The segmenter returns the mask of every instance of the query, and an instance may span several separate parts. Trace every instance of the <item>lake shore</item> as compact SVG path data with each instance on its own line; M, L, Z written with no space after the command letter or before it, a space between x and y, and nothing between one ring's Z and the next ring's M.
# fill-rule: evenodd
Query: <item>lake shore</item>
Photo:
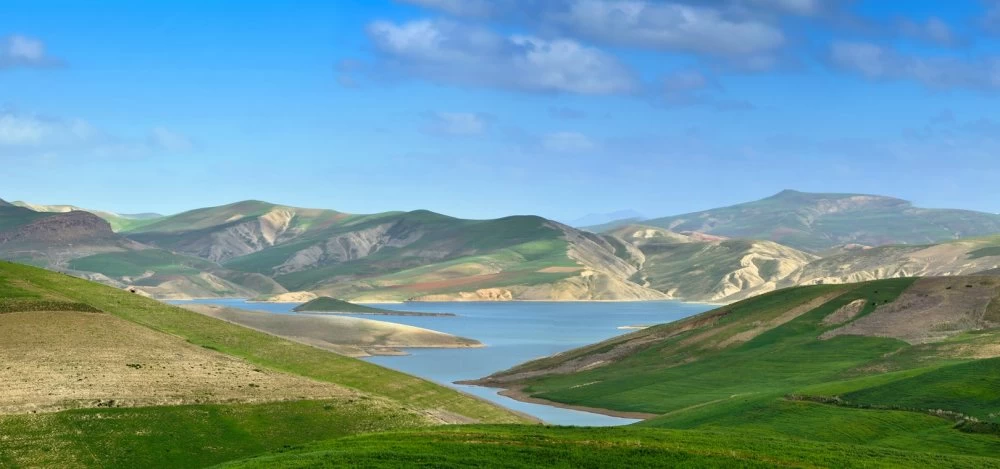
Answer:
M523 386L515 386L508 388L500 388L484 384L479 380L470 380L466 381L459 381L454 384L469 385L484 387L494 389L503 389L497 394L519 401L529 403L542 405L603 415L611 417L630 419L645 420L659 416L657 414L634 412L625 412L593 407L566 404L539 398L531 396L523 391Z

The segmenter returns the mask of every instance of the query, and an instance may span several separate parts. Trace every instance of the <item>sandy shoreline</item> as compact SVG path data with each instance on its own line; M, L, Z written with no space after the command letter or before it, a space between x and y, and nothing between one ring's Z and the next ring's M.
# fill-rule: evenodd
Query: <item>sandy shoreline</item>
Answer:
M467 385L471 385L496 389L503 389L497 394L519 401L529 403L542 405L603 415L620 418L643 420L658 417L658 414L635 412L625 412L593 407L566 404L530 396L522 391L523 386L514 386L510 388L506 388L486 385L476 380L470 380L466 381L459 381L454 384Z

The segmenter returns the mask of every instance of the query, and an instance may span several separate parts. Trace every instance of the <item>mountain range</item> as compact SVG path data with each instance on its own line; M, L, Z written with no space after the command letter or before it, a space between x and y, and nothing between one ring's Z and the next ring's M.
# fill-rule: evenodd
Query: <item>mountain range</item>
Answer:
M152 214L126 215L65 205L38 205L25 202L0 202L0 257L37 265L162 298L223 297L258 297L263 300L294 291L358 301L564 300L636 300L673 299L727 303L788 286L847 282L905 276L972 274L1000 267L1000 215L960 210L924 209L892 197L852 194L820 194L785 191L761 200L712 210L643 221L624 220L585 230L535 216L514 216L491 220L460 219L424 210L365 214L293 207L260 201L246 201L167 216Z

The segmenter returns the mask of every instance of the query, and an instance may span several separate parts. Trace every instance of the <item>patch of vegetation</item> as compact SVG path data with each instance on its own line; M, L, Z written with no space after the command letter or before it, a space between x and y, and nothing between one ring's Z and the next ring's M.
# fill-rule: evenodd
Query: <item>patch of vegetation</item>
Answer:
M446 313L430 313L399 311L360 305L328 297L320 297L295 307L292 311L299 312L319 312L342 313L389 315L435 316L454 316L454 314Z
M179 255L160 249L146 249L148 250L128 251L99 254L72 260L69 264L70 268L81 271L96 272L112 277L135 277L140 276L147 272L155 272L160 275L195 275L203 271L219 267L206 260Z
M161 467L192 468L208 466L265 452L285 450L305 442L330 439L360 433L421 427L427 424L420 415L362 397L337 400L285 402L258 404L199 405L135 408L107 408L65 411L51 414L23 415L0 415L0 467Z
M288 451L225 464L226 468L357 467L386 468L409 467L489 467L512 468L563 467L569 468L646 467L935 467L1000 467L1000 462L994 459L959 455L943 455L838 443L821 443L792 438L761 435L748 432L680 431L626 428L567 428L508 426L443 428L431 430L358 436L293 448Z
M1000 256L1000 246L991 246L982 248L969 252L969 259L976 259L984 257Z

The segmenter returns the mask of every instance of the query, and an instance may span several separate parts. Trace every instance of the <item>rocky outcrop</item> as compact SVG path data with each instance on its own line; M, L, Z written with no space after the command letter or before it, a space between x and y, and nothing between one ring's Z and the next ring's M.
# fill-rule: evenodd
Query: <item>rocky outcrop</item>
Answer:
M116 238L108 222L95 215L86 212L74 211L45 216L10 230L0 233L0 244L11 243L33 243L56 244L86 241L108 241Z
M296 252L283 263L274 268L274 275L281 275L309 269L324 264L346 262L364 258L386 247L405 247L419 240L424 232L417 227L413 226L400 222L382 224L373 227L345 233L330 238L322 242Z

